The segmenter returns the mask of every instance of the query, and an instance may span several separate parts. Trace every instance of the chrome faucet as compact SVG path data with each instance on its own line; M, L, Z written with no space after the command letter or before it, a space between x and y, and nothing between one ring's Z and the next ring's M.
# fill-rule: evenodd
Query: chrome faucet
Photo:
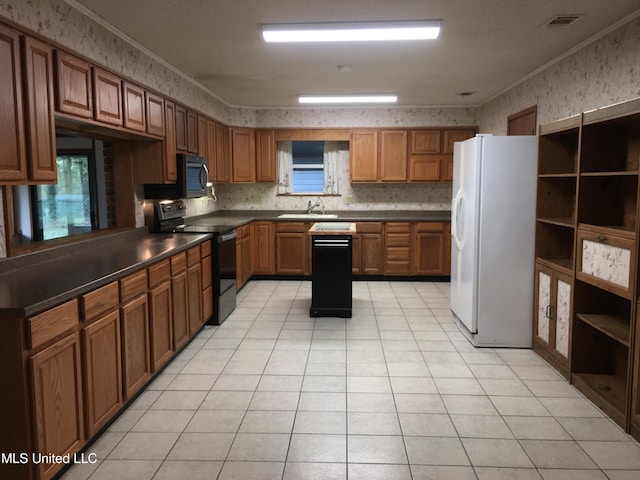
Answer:
M316 207L320 207L320 213L324 215L325 209L325 207L323 202L321 198L320 197L316 200L315 204L312 205L311 201L309 199L307 206L307 214L309 214L313 213L313 209Z

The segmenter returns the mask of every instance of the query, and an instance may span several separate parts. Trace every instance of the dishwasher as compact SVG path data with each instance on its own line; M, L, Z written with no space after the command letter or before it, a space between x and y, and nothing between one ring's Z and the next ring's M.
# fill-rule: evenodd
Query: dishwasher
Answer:
M310 317L332 317L351 318L352 314L352 237L348 235L312 235L312 299L310 311Z

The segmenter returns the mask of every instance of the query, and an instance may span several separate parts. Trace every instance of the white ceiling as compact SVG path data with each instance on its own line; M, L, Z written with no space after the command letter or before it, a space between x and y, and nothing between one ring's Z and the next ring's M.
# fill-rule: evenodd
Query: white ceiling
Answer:
M66 0L83 6L151 52L195 80L231 106L288 107L296 105L298 94L395 93L399 96L398 105L413 106L479 105L544 65L638 11L638 0L246 0ZM442 33L436 41L353 44L264 44L261 35L260 24L354 21L420 20L442 19ZM549 28L544 24L558 14L584 14L577 22L565 28ZM352 65L352 72L338 72L338 65ZM475 92L464 98L459 92Z

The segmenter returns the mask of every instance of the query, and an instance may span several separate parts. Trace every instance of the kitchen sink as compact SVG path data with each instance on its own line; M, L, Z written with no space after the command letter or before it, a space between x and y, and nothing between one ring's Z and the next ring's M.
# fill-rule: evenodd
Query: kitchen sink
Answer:
M337 218L337 214L327 214L305 213L286 213L278 216L278 218L287 219L330 219Z

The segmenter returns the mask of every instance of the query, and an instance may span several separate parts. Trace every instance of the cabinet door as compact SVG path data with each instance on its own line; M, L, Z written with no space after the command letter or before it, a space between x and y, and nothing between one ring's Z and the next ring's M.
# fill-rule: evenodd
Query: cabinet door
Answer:
M371 233L371 234L360 234L361 250L361 273L364 274L379 275L383 273L383 243L382 234Z
M410 135L410 150L412 154L417 154L421 155L426 154L441 154L441 131L437 129L426 129L424 130L411 130Z
M273 183L277 182L277 169L275 135L274 130L256 130L256 182L269 182Z
M176 136L176 124L175 120L176 116L175 103L165 100L165 124L164 157L165 179L166 183L175 183L177 180L177 162L176 155L177 151Z
M187 293L189 324L189 335L193 336L198 330L203 323L202 307L201 303L202 297L202 288L200 263L197 264L188 268L187 273Z
M444 130L443 149L443 154L453 154L454 148L454 143L463 141L473 137L477 134L475 129L452 129L450 130Z
M409 160L410 169L409 180L413 182L435 182L440 181L442 174L443 160L441 156L431 155L412 155Z
M119 77L109 72L96 67L92 68L94 100L94 120L118 126L123 126L122 95L122 82Z
M187 111L185 107L176 104L174 108L175 114L175 136L176 148L178 151L187 152L188 145L187 144Z
M174 351L176 351L188 341L189 337L188 293L186 270L184 270L172 276L172 302L173 324L173 341Z
M216 123L211 120L207 120L206 125L206 132L207 154L207 161L209 172L210 182L217 182L216 159L217 152L216 133Z
M78 332L61 340L31 358L31 370L33 381L33 405L35 416L35 440L34 451L48 454L63 455L79 451L84 442L83 416L84 408L83 403L80 338ZM61 463L40 463L38 466L39 478L50 478L65 465Z
M26 134L29 156L29 180L36 182L55 182L57 175L54 109L53 67L53 49L47 44L28 37L23 37L24 57L26 115L27 135ZM2 141L3 149L7 147L7 143Z
M306 269L307 258L306 249L306 233L281 232L276 234L276 273L289 274L306 274Z
M275 240L273 223L268 221L262 222L254 222L252 225L253 230L252 234L253 244L253 272L263 274L271 274L275 273Z
M542 342L547 349L551 350L551 340L554 336L552 330L553 326L551 321L552 297L552 283L553 271L546 267L536 263L535 284L534 333L538 342Z
M208 158L207 141L207 118L199 115L197 117L197 155L204 158Z
M415 227L416 228L415 239L415 273L419 275L437 275L444 274L445 270L445 245L444 224L440 222L418 222Z
M165 106L163 97L154 94L149 92L145 92L146 112L146 130L149 134L161 136L165 136Z
M0 25L0 83L2 87L0 91L0 105L2 105L2 128L0 128L0 181L8 182L25 181L27 177L25 132L23 113L24 109L21 79L21 62L19 44L19 34L15 31Z
M122 405L121 341L120 334L120 323L119 312L115 310L89 325L82 330L82 337L84 349L84 369L85 375L84 382L85 388L87 427L87 437L91 437L112 418Z
M233 182L242 183L250 183L255 182L256 175L255 170L255 138L254 130L249 128L231 128L231 134L232 164Z
M85 118L93 118L93 96L92 89L91 68L90 64L64 52L58 50L55 52L56 70L56 110L65 113Z
M231 164L230 133L228 127L220 124L216 124L215 141L216 148L215 163L216 181L219 183L227 183L231 182L231 170L232 172Z
M196 113L189 110L188 109L186 118L187 122L187 152L194 154L198 154L198 118Z
M143 386L150 377L151 371L149 357L149 324L147 294L143 294L122 307L121 312L122 358L124 398L129 399L137 390Z
M351 135L350 148L350 182L376 182L379 176L378 169L378 131L353 131Z
M362 274L362 235L357 234L352 236L352 274Z
M441 180L445 182L452 182L453 178L453 157L446 157L442 159L442 165Z
M555 351L561 356L563 360L568 361L571 326L572 310L572 289L573 283L571 277L555 271L554 280L555 292L555 308L553 312L555 323Z
M384 131L380 131L380 176L382 181L407 181L407 130L392 130Z
M251 244L251 240L250 229L247 225L247 235L242 240L242 256L243 280L245 284L251 277L253 273L252 251Z
M151 363L152 373L161 368L171 357L173 353L173 336L171 290L171 285L170 281L166 281L153 288L149 293L150 336L151 358Z
M145 109L145 91L141 87L124 81L123 86L124 125L125 128L132 130L143 132L147 132Z

